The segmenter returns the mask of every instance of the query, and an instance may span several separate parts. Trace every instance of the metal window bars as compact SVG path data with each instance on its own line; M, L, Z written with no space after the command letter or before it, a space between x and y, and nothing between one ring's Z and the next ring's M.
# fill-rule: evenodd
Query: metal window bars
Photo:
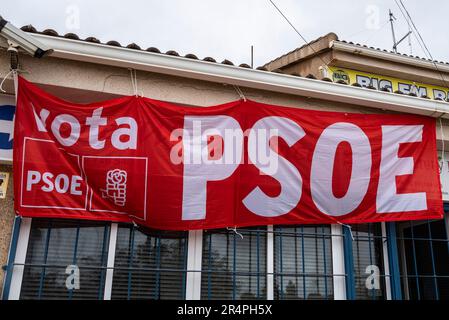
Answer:
M386 235L382 234L381 223L369 223L361 225L353 225L352 230L354 238L352 242L353 268L354 276L354 299L359 300L377 300L386 299L386 282L391 275L386 274L384 266L384 258L383 245L387 240Z
M346 276L344 275L337 275L332 272L332 258L331 239L338 235L332 235L329 226L286 226L286 227L274 227L274 237L275 247L274 254L275 266L274 270L275 286L275 293L274 295L276 299L333 299L333 279L337 276Z
M30 240L34 242L32 246L33 250L29 250L26 261L23 265L24 269L24 281L22 282L21 299L59 299L64 298L68 300L77 299L101 299L104 293L105 271L108 249L109 225L105 224L73 223L69 221L49 220L41 220L35 219ZM69 287L66 278L71 274L70 265L83 273L87 270L87 275L82 278L82 289L75 291L73 286ZM97 245L89 246L86 241L80 234L84 227L88 227L97 235L102 235ZM84 232L83 237L89 236ZM15 263L15 266L21 264Z
M400 255L399 259L400 269L400 276L402 287L404 294L404 298L412 300L434 300L449 299L449 245L447 225L447 213L444 220L411 221L407 222L397 223L397 239Z
M115 264L107 268L108 246L110 225L106 223L87 223L76 221L62 223L57 220L34 219L28 247L27 258L23 264L10 262L8 270L21 266L25 267L20 298L63 298L67 299L90 298L103 298L107 270L113 270L112 298L117 298L119 274L126 275L123 298L146 297L141 291L150 292L151 299L167 298L172 293L178 298L185 298L187 273L202 273L202 298L214 298L213 290L221 290L219 279L225 279L225 289L230 291L229 299L250 298L266 299L269 278L274 283L271 295L277 299L295 297L300 299L309 298L332 299L333 286L336 278L343 277L349 285L353 277L354 299L361 298L358 291L367 279L364 268L366 264L380 266L381 291L369 291L365 298L377 299L385 298L384 282L399 277L405 299L446 299L449 295L449 257L448 222L446 216L444 221L421 221L396 223L396 241L399 254L399 272L388 273L382 262L382 255L387 254L379 248L386 240L386 234L379 233L377 224L353 226L354 240L348 239L348 234L332 234L327 226L282 226L271 228L246 228L237 230L244 235L245 246L241 246L240 237L231 230L207 231L203 232L203 264L199 270L187 270L187 232L178 238L177 251L172 254L180 262L176 265L165 264L169 259L164 257L166 238L174 239L165 232L141 232L126 224L118 229L126 229L130 236L128 242L121 239L117 242ZM61 291L48 283L60 281L69 263L79 265L82 274L91 273L91 283L80 282L86 291L82 293L72 289ZM332 267L333 244L330 239L341 236L345 241L345 256L351 254L353 263L343 272L336 273ZM84 249L87 235L84 226L96 226L96 247L88 252L95 252L95 260L79 260ZM144 238L153 243L151 263L136 263L136 234L141 247ZM217 241L220 237L225 238L222 262L227 268L219 268L211 255L207 255L205 251L213 252L221 240ZM146 272L154 275L151 289L136 285L136 281ZM270 237L274 243L272 257L274 269L267 270L267 242ZM120 246L129 248L121 264L117 255ZM64 257L55 258L57 243ZM63 231L57 238L54 233L63 228L70 228L70 232ZM243 286L250 295L241 295ZM177 283L170 290L171 281ZM347 297L351 298L347 289Z

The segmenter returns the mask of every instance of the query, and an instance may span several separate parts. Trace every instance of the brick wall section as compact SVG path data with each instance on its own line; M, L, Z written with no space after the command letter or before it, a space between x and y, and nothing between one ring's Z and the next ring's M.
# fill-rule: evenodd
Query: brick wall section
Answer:
M0 267L6 265L8 257L12 229L14 218L13 196L12 165L0 165L0 172L9 172L10 174L9 181L7 189L7 197L4 199L0 199ZM2 293L5 273L2 268L0 268L0 297Z

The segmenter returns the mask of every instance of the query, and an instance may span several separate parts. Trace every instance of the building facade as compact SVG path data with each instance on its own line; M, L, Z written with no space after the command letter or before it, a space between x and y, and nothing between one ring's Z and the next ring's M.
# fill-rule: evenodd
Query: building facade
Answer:
M92 221L24 218L16 217L13 209L12 164L7 153L12 144L9 131L4 126L0 138L5 151L0 172L10 174L4 199L0 199L0 263L3 267L0 277L3 299L277 299L433 300L449 299L449 219L446 214L442 220L363 224L350 226L326 225L271 226L249 228L172 232L144 229L134 225ZM264 103L316 110L362 113L412 113L440 118L437 134L443 180L443 202L448 194L444 178L449 173L444 150L448 150L449 128L446 118L449 69L447 64L388 52L338 40L336 34L329 34L268 63L263 67L253 70L247 65L234 66L228 59L220 63L209 57L200 60L193 53L182 57L175 51L161 52L156 48L143 49L133 43L125 47L114 41L103 43L92 37L82 40L75 34L59 35L53 30L38 32L30 25L21 29L55 50L50 56L38 60L19 51L20 69L28 80L63 99L79 103L103 100L132 93L129 68L136 70L139 91L154 99L200 107L228 102L240 98L234 87L239 86L246 97ZM7 40L0 38L0 74L7 75L11 66ZM0 102L2 107L14 105L14 88L12 80L6 80ZM5 115L3 125L11 124L13 117Z

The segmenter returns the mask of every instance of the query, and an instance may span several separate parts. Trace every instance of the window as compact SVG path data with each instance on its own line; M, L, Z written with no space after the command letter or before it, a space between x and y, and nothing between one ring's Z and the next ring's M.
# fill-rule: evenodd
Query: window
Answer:
M331 230L330 226L300 226L296 227L274 227L274 295L275 299L333 299L333 278L331 238Z
M381 223L375 224L366 224L354 225L351 227L354 239L352 242L353 266L354 270L355 294L355 299L362 300L369 300L386 299L385 284L385 276L383 254L383 245L386 240L382 236Z
M224 230L204 231L203 236L202 272L201 283L202 281L201 293L202 299L266 299L266 228L250 228L248 229L238 229L238 234L231 230Z
M108 224L88 221L82 221L33 219L24 269L21 293L21 299L103 299L109 232Z
M449 299L449 243L446 223L448 223L446 215L445 220L429 221L414 221L397 223L397 234L399 253L401 280L404 298L414 300L432 300Z
M187 250L187 232L164 232L147 230L144 232L131 225L120 225L118 229L112 290L112 299L185 299Z

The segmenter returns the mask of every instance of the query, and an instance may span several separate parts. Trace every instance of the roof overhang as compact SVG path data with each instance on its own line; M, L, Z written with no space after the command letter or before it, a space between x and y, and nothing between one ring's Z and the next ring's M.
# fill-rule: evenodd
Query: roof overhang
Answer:
M241 86L256 89L340 102L385 110L409 113L437 117L442 116L449 119L449 104L445 102L379 91L288 75L221 64L150 52L68 39L38 34L29 34L53 49L52 57L127 68L195 79ZM336 41L333 45L341 45Z
M438 62L409 56L377 49L365 47L339 41L332 41L329 43L329 47L336 50L350 53L378 59L386 60L392 62L404 64L427 69L430 69L434 71L440 72L449 73L449 65L442 63ZM438 70L435 70L437 66Z

